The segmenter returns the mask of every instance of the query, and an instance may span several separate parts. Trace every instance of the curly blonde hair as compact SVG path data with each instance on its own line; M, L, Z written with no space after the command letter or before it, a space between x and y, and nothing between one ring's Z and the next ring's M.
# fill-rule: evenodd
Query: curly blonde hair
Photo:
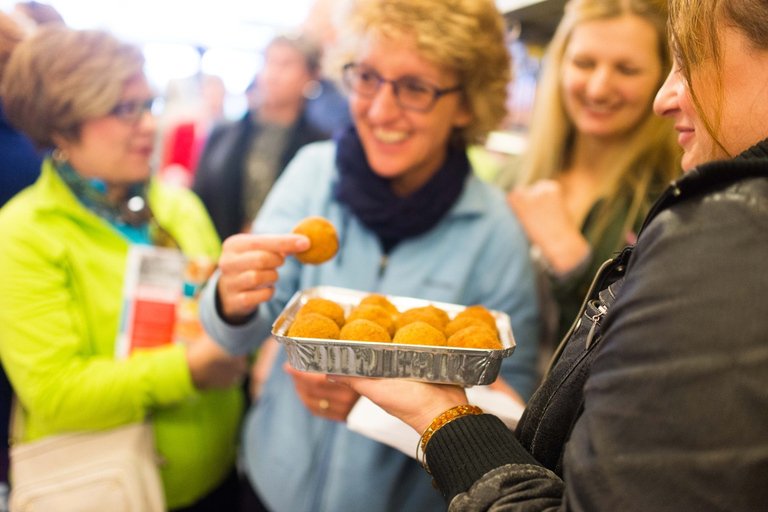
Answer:
M40 28L32 35L19 43L10 56L0 86L0 94L7 119L15 128L25 133L40 147L54 147L54 135L70 140L78 140L80 127L84 121L107 115L119 100L126 82L143 74L144 57L137 47L122 42L106 32L93 30L76 30L60 26L46 26Z
M450 142L460 147L482 142L488 133L497 128L506 114L505 105L508 84L511 78L510 59L507 43L505 21L492 0L350 0L346 6L339 33L339 41L332 62L335 68L329 73L338 74L343 64L352 60L363 39L372 34L399 40L413 40L420 55L441 68L456 73L467 106L473 118L469 126L455 129Z

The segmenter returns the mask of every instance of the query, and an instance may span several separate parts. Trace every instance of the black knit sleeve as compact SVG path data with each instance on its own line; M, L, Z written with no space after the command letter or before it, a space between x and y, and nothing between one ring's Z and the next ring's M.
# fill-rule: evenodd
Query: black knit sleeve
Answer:
M473 415L457 419L440 428L429 441L426 454L427 462L436 484L450 506L450 510L484 510L492 505L500 510L546 510L559 506L563 492L563 482L553 473L545 469L521 446L512 433L499 418L491 415Z

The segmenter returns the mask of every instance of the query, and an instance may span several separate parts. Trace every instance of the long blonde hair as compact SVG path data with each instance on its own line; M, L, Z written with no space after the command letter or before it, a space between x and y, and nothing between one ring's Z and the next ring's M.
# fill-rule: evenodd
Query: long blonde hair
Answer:
M666 2L662 0L571 0L566 6L565 13L548 48L545 63L537 93L529 139L529 149L522 158L518 184L530 184L543 179L553 179L563 171L569 158L576 129L566 112L561 89L561 66L569 39L575 26L583 22L615 18L628 14L642 17L655 27L658 41L658 53L663 69L656 89L661 86L671 66L669 49L666 34ZM628 212L622 233L630 232L638 217L645 214L648 195L680 174L678 159L680 149L676 142L671 120L654 116L650 102L646 116L629 136L613 165L615 171L611 175L611 182L606 184L605 197L598 212L598 220L589 240L593 245L599 241L611 219L608 214L619 204L628 204ZM561 148L557 152L551 148Z

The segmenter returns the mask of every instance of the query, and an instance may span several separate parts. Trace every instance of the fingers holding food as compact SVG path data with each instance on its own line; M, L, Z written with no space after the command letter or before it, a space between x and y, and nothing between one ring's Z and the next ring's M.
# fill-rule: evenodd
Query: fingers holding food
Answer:
M308 242L305 237L293 235L267 235L240 234L227 238L222 247L222 254L219 260L220 275L217 287L218 298L224 318L231 323L237 323L252 313L260 303L270 299L273 293L273 287L278 278L277 268L284 263L285 255L307 248Z

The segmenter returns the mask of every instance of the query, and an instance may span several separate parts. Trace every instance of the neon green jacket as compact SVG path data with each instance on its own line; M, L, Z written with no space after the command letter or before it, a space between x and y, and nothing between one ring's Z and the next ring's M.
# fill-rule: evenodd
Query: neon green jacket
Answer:
M114 354L122 303L122 287L129 243L116 229L84 207L46 160L39 180L12 199L0 212L0 357L26 416L25 440L33 440L68 431L109 428L151 417L155 428L157 449L164 460L161 469L169 509L189 505L219 485L233 468L243 397L238 388L200 393L194 389L186 362L184 346L176 345L137 354L126 360L115 360ZM200 200L186 189L172 188L153 181L148 193L149 202L158 221L176 238L186 255L217 258L221 243Z

